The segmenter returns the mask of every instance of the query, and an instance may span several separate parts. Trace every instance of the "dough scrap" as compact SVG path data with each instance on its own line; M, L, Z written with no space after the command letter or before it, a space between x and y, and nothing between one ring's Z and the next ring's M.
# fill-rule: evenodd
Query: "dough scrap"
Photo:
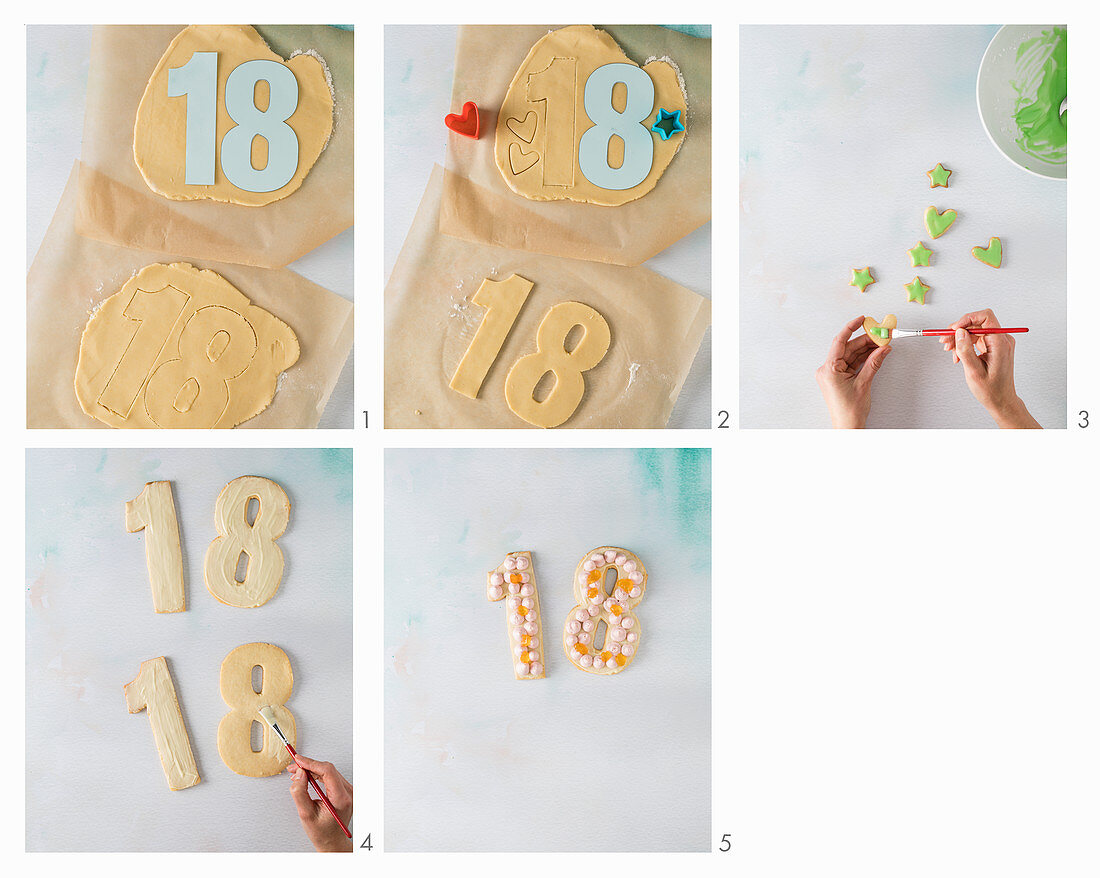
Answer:
M272 314L258 306L218 274L183 263L154 263L143 268L118 291L100 304L83 331L74 388L84 413L112 427L158 427L229 428L261 413L273 400L279 374L299 360L299 343L292 329ZM198 314L193 332L210 329L209 337L185 339L198 345L200 356L188 358L181 350L181 336ZM219 375L219 358L230 355L233 377L211 379L205 392L194 368ZM179 384L171 378L178 371ZM208 310L214 305L224 311Z
M276 734L257 712L262 706L269 706L273 709L276 721L292 746L297 746L295 719L285 705L293 690L293 674L291 665L285 652L273 644L258 642L242 645L232 650L223 661L220 673L220 690L223 701L233 709L221 719L218 729L218 750L223 763L237 774L252 777L265 777L279 774L291 760L290 754ZM262 747L258 752L251 749L251 725L257 721L263 729ZM258 665L262 668L263 680L260 694L254 691L252 683L253 668Z
M123 687L128 711L132 714L147 710L161 764L170 790L177 791L199 784L200 779L170 672L163 656L142 662L137 676Z
M586 554L576 568L573 583L574 594L577 604L569 612L563 635L563 648L568 659L579 670L598 675L611 675L619 673L631 664L637 654L641 630L640 621L632 611L644 597L648 575L644 565L633 552L619 547L601 546ZM607 572L616 569L615 587L608 591ZM603 643L597 647L596 638L603 625ZM591 630L583 626L591 625Z
M171 43L153 71L139 105L134 126L134 159L144 179L153 191L172 200L206 199L248 206L262 206L287 197L298 189L325 147L332 133L334 100L325 65L316 53L299 53L285 61L273 52L252 26L194 25L185 28ZM295 75L299 89L297 108L286 121L298 138L298 166L293 178L282 187L270 192L249 192L232 185L221 170L220 155L223 136L237 124L229 115L223 101L226 79L235 68L248 60L267 60L282 63ZM189 185L184 182L187 107L188 97L168 97L168 69L185 66L195 52L217 52L218 100L217 104L215 182L211 185ZM253 140L253 167L263 167L266 161L266 141L259 137Z
M215 524L219 536L212 541L206 552L204 564L204 577L208 591L221 603L239 608L253 608L263 605L274 596L279 587L284 567L284 557L276 540L284 533L289 521L290 503L284 490L274 481L258 476L241 476L224 486L215 503ZM241 552L247 553L248 561L244 582L236 581L236 572ZM252 525L248 524L247 513L251 498L257 499L259 508Z
M865 332L870 339L878 346L884 346L890 343L893 331L897 328L897 319L895 315L888 313L880 323L868 316L864 318L863 327ZM883 338L870 331L876 328L887 330L887 336Z
M584 86L592 72L606 64L623 63L638 67L608 33L584 24L553 30L534 44L512 80L497 116L495 151L496 164L509 189L526 198L539 201L568 200L616 207L644 196L653 189L684 141L682 134L666 140L653 134L653 164L647 177L640 184L626 190L610 190L594 185L581 174L577 160L580 138L593 124L584 110ZM677 67L665 60L653 60L642 66L654 83L654 106L642 123L648 132L662 108L670 113L680 110L680 122L687 126L687 106ZM534 100L528 95L529 77L547 69L555 59L576 60L576 77L571 81L558 82L545 99ZM552 185L542 182L547 151L573 156L573 186ZM574 108L574 125L550 130L546 124L547 104L551 101ZM612 138L609 158L615 168L622 162L623 147L620 138Z

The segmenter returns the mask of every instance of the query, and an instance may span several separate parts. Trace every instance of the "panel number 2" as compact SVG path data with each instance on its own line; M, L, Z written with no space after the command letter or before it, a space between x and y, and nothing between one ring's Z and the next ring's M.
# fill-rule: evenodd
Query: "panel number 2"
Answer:
M251 192L270 192L282 188L293 178L298 166L299 146L297 135L287 122L297 109L299 94L297 79L288 67L276 61L255 59L236 66L226 79L223 98L225 110L236 125L225 133L220 146L220 165L225 176L236 188ZM168 70L168 97L186 97L185 183L189 185L214 185L219 150L217 142L218 82L216 52L195 52L184 66ZM253 163L253 145L255 138L263 138L267 148L266 163L258 169ZM266 108L260 109L256 100L257 84L266 82L269 95Z

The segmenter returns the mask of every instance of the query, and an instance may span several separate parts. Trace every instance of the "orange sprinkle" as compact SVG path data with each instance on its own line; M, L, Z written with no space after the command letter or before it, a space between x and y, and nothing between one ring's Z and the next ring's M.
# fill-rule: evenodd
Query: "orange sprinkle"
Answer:
M516 611L520 615L525 617L528 613L528 608L523 606L519 606Z
M614 615L618 616L623 612L623 608L619 605L615 604L610 608L610 612Z
M521 646L530 646L531 636L525 633L521 637Z
M525 651L521 653L520 658L523 663L529 663L531 659L530 660L530 655L529 651Z
M595 587L590 587L587 591L587 597L590 599L594 598L600 591Z
M600 570L593 570L588 574L587 581L590 584L599 581L602 575Z
M621 667L626 666L627 658L621 654L615 657L616 664Z
M588 648L584 644L578 643L573 646L574 650L582 655L588 654Z
M517 573L512 573L509 578L509 582L518 584L522 582L522 578L521 574Z
M613 654L609 651L606 650L600 653L600 657L606 664L611 658Z

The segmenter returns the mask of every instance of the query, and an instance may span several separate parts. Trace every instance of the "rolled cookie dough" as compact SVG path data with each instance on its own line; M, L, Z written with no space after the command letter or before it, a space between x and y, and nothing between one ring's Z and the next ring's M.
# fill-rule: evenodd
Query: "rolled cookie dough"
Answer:
M645 180L630 189L610 190L594 185L582 175L578 161L579 140L593 124L584 108L585 83L597 68L616 62L637 66L608 34L589 25L575 25L552 31L535 43L513 78L497 117L495 155L497 166L508 187L518 194L533 201L570 200L614 207L643 197L654 188L685 139L680 133L666 140L650 131L662 108L670 113L680 110L679 122L687 126L687 105L677 68L666 59L650 61L641 68L649 74L655 88L653 109L641 123L653 138L653 163ZM609 166L620 167L623 161L624 146L621 137L612 137L608 149ZM540 77L531 93L531 79L549 68L555 61L565 73L552 78ZM554 171L547 173L547 155L572 157L572 161L556 162ZM623 105L612 99L613 108L622 113ZM555 123L547 125L547 115L553 111ZM620 83L613 94L621 93Z
M230 428L262 412L274 398L279 373L293 365L299 357L299 342L290 327L264 309L250 303L248 298L217 273L184 263L154 264L144 267L116 293L100 303L82 334L74 389L84 413L112 427Z
M153 191L172 200L208 199L249 206L261 206L283 199L297 190L325 147L332 131L334 99L326 67L316 54L298 53L285 61L273 52L252 26L194 25L185 28L172 42L153 71L139 105L134 126L134 158L143 178ZM224 175L220 163L222 138L237 123L228 115L223 97L227 78L238 65L251 60L269 60L285 64L295 76L299 90L296 110L286 121L298 138L298 165L294 176L283 187L270 192L250 192L235 187ZM217 96L215 182L211 185L189 185L184 182L188 97L168 97L168 70L185 66L196 52L217 52ZM258 135L252 142L252 165L258 169L267 165L267 141Z

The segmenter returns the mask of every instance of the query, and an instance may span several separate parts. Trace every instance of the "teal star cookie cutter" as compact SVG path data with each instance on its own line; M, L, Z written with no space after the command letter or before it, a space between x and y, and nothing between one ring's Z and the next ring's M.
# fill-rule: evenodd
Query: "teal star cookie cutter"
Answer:
M662 140L667 141L675 134L686 131L685 127L680 120L680 109L671 113L661 107L658 111L657 118L651 127L651 131L660 135Z

